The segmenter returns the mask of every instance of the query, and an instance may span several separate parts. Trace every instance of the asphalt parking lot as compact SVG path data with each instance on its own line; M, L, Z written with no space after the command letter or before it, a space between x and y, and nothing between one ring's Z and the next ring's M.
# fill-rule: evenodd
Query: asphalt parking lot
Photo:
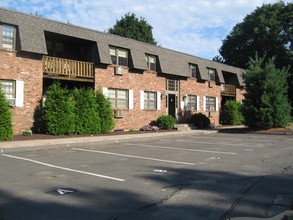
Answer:
M23 219L183 219L227 219L240 216L265 217L270 217L284 210L292 208L293 194L293 169L292 165L293 135L230 134L217 133L208 135L196 134L172 135L139 139L126 139L119 141L79 143L74 143L52 147L24 148L9 150L2 150L0 157L0 220Z

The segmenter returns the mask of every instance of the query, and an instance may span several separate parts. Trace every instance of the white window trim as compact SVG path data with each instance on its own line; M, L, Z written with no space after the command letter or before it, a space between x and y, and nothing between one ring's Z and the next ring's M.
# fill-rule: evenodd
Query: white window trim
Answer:
M20 80L16 80L16 87L15 102L15 106L18 107L23 107L24 105L24 81Z
M144 108L144 91L140 91L140 110L143 110Z
M104 87L103 86L102 91L103 95L108 98L108 88Z
M206 111L206 96L204 96L203 99L203 111Z
M219 100L217 96L216 99L216 111L219 111Z
M161 93L159 92L157 92L157 110L160 110L161 108Z
M200 111L200 98L201 97L197 96L197 109L195 110Z
M133 90L129 90L128 92L129 96L129 109L133 109L134 108L133 95Z

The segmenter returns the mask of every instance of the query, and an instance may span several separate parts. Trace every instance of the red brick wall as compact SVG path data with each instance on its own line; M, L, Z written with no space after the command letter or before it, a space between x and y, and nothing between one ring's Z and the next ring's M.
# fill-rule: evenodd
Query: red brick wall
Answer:
M208 82L197 82L197 80L193 78L187 78L187 80L181 80L180 83L180 101L184 101L183 96L187 94L190 95L195 95L200 97L199 107L200 107L199 111L192 112L195 113L200 112L205 114L205 115L209 116L208 112L206 110L204 113L204 96L218 97L218 105L220 109L221 95L220 86L219 86L215 84L211 89L209 86ZM211 117L210 118L211 123L217 125L219 124L219 111L215 111L217 112L213 112Z
M114 75L114 66L108 66L108 69L95 69L95 89L102 89L102 87L112 88L119 89L129 89L133 90L133 109L125 110L123 118L116 118L115 120L116 124L115 129L139 129L144 125L149 124L152 120L156 120L160 115L166 114L165 98L161 99L161 110L140 110L140 91L152 91L156 92L165 93L165 87L166 79L161 77L157 77L157 73L150 72L138 73L130 72L126 69L124 75Z
M160 110L140 110L140 91L155 91L166 95L166 78L158 76L156 73L147 71L140 73L130 72L126 68L124 75L114 75L114 66L109 66L106 68L95 68L95 89L102 89L102 87L122 89L132 89L134 94L133 109L125 110L123 118L115 118L116 124L115 129L138 129L156 119L161 115L167 114L166 103L166 96L162 96ZM13 80L24 80L24 107L11 107L13 117L14 133L19 134L26 129L31 129L34 119L34 112L42 96L43 79L41 58L36 58L23 56L19 56L14 52L10 52L6 50L0 50L0 79ZM220 86L216 85L212 88L209 87L208 82L198 82L191 77L186 79L180 79L179 105L178 116L184 114L184 110L180 108L180 104L184 99L185 94L200 96L200 108L199 112L203 112L203 96L212 96L218 98L218 104L220 109L221 95ZM215 125L219 125L219 111L216 111L210 119ZM236 100L242 100L244 90L237 89ZM204 112L207 116L209 112Z
M15 52L10 52L6 50L0 50L0 79L13 80L20 80L24 81L24 100L23 107L11 107L12 115L13 118L14 134L20 134L23 130L27 129L31 129L33 122L33 117L35 109L42 95L42 61L28 58L19 57Z

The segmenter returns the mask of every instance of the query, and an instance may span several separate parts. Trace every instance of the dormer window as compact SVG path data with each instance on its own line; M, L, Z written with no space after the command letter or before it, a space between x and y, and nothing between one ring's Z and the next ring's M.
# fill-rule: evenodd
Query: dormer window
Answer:
M192 77L196 78L197 74L197 66L194 64L190 64L190 72Z
M13 49L15 49L15 27L13 26L4 24L0 24L0 48Z
M145 58L147 63L148 69L148 70L155 71L156 71L156 56L147 54L146 53Z
M208 69L209 82L210 81L216 81L216 70L214 69Z
M111 56L112 64L122 66L128 66L128 51L125 49L113 47L110 47L110 54Z

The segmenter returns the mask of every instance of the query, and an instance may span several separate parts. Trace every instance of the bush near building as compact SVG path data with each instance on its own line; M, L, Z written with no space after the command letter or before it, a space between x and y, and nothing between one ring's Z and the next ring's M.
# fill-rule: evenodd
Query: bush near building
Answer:
M164 129L169 130L173 129L176 123L176 119L170 115L161 115L163 116L159 116L156 122L158 127L161 129Z
M55 83L49 87L46 96L46 101L44 107L44 111L43 120L48 134L53 135L87 134L109 133L114 127L113 112L110 101L99 91L95 93L95 91L91 89L75 89L71 91L61 87L60 83ZM43 123L37 123L41 125ZM39 128L34 130L40 130Z
M221 124L226 125L242 125L244 122L244 118L241 111L242 111L242 105L241 103L234 100L229 100L224 104L222 113L221 114Z
M46 96L46 100L44 108L44 120L46 125L46 129L49 135L67 135L75 133L75 124L74 101L72 97L67 89L61 87L60 83L53 83L48 89Z
M113 119L114 117L113 112L110 101L103 95L101 91L97 91L96 94L97 112L99 113L100 121L100 132L103 133L107 133L111 132L115 125L115 123Z
M98 105L96 101L95 94L94 90L90 89L84 90L86 89L79 89L75 88L72 92L74 102L75 128L75 133L78 134L96 134L100 133L100 118L98 110L97 112Z
M211 124L210 120L205 114L199 113L195 113L197 114L193 114L190 118L190 123L194 124L197 128L209 128Z
M13 131L12 120L12 116L10 110L9 104L6 100L0 84L0 141L7 140L12 140L13 138Z

